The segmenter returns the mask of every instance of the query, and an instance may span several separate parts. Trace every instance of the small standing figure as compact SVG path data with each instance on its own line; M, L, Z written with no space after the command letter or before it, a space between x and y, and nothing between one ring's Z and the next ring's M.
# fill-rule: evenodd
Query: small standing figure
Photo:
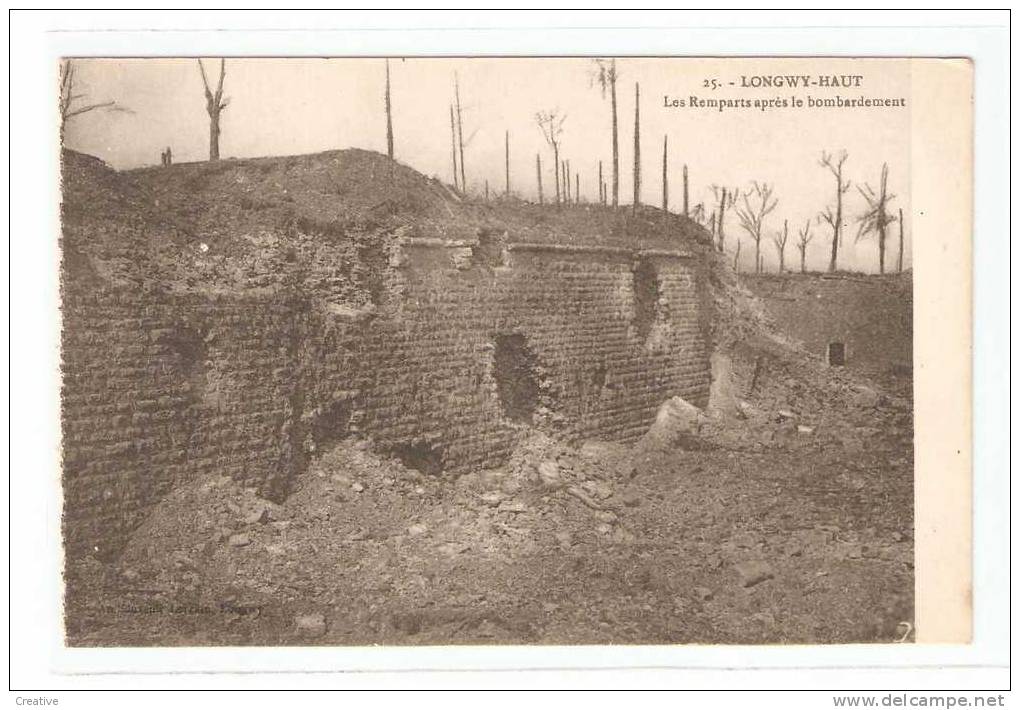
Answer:
M168 166L172 165L172 149L168 146L165 151L165 165Z
M166 150L165 150L161 152L161 165L164 167L168 166L167 165L167 155Z

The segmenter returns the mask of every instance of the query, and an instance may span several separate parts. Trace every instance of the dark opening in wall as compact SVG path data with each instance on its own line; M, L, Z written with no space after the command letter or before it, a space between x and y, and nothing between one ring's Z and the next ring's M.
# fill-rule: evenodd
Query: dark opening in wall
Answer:
M827 348L827 361L830 366L845 366L845 344L842 342L830 342Z
M315 447L318 449L338 441L348 434L352 411L351 403L346 400L338 400L326 407L314 421L310 431Z
M206 373L206 347L204 339L198 331L189 327L183 327L175 330L159 339L160 342L168 347L172 354L172 365L183 377L196 399L203 399L208 384Z
M521 334L498 334L495 339L493 370L501 406L505 415L513 421L532 424L539 404L539 382L537 358L528 346L525 337Z
M443 471L444 463L442 451L424 442L416 442L395 447L392 452L406 467L414 469L428 475L437 475Z
M384 282L383 275L387 267L388 259L382 244L378 241L361 243L358 248L359 265L361 268L356 270L356 276L359 286L367 292L371 305L382 305L384 298Z
M635 300L635 312L634 323L639 337L643 340L647 338L650 333L657 316L659 293L658 275L654 265L647 259L643 259L638 262L633 274L633 284Z

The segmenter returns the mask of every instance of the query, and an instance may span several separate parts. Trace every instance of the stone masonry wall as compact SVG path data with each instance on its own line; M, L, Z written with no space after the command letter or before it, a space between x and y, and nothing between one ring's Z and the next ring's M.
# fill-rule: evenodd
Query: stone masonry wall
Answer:
M647 428L662 400L676 394L704 407L710 386L700 270L696 257L680 253L514 244L493 251L474 243L439 243L418 239L391 251L378 304L356 308L304 294L295 297L176 295L95 287L64 278L63 401L65 516L69 551L111 551L176 482L207 474L225 474L256 487L267 497L281 499L315 452L352 433L370 438L376 447L430 473L457 472L504 463L520 428L527 424L575 441L587 438L633 441Z

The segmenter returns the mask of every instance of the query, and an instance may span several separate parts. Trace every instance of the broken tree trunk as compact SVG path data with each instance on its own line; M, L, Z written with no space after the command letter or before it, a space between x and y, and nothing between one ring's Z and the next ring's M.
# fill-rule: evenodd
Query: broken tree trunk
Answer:
M455 72L455 96L459 153L461 186L461 190L465 193L467 192L464 161L464 151L463 130L461 105L459 95L459 80Z
M544 203L542 179L542 175L540 154L536 154L536 169L538 193L538 198L540 206Z
M386 115L387 145L388 157L392 160L394 157L394 145L392 119L391 96L390 74L389 59L386 59L385 105Z
M684 164L683 169L683 213L685 217L689 216L688 189L688 169L686 164Z
M668 136L664 136L663 147L662 170L662 208L664 212L668 211Z
M900 256L897 260L896 265L896 271L903 271L903 206L900 209Z
M639 84L635 82L635 107L634 130L634 152L633 175L633 200L632 209L635 211L640 203L640 186L641 181L640 158L640 99Z
M456 132L456 126L453 106L451 103L450 108L451 144L453 172L453 180L455 189L459 189L459 187L457 153Z

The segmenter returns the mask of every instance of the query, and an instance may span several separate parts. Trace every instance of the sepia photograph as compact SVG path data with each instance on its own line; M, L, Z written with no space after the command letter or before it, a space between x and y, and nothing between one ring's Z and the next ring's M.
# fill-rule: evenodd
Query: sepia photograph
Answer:
M62 527L65 642L71 647L676 644L899 644L916 642L912 132L911 59L560 57L64 57L59 61L60 237Z

